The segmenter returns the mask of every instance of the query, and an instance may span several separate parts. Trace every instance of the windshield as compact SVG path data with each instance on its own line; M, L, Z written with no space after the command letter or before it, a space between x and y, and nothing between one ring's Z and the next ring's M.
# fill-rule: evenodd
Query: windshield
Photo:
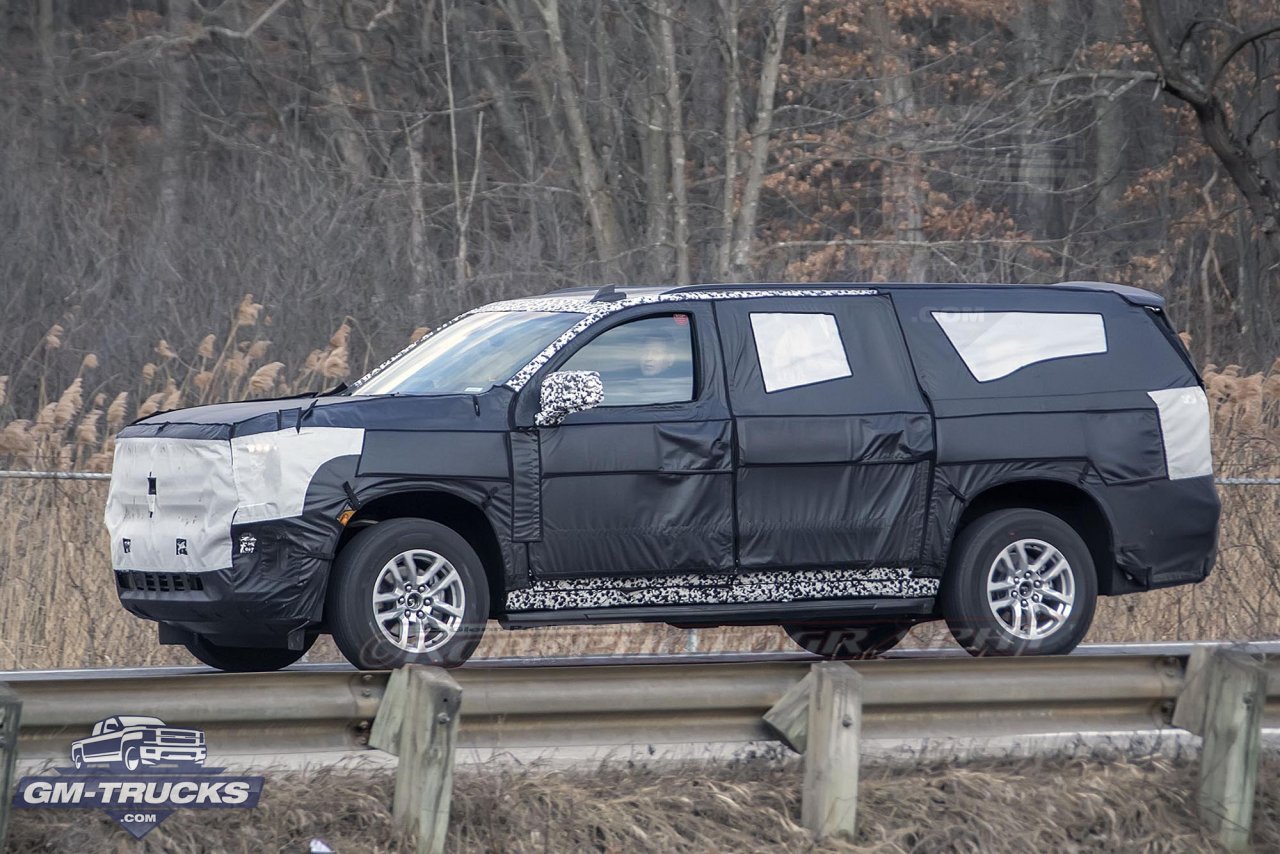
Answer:
M408 394L431 395L480 393L509 379L561 334L583 318L581 313L513 311L509 312L480 312L464 317L430 336L395 360L382 371L350 392L354 395Z

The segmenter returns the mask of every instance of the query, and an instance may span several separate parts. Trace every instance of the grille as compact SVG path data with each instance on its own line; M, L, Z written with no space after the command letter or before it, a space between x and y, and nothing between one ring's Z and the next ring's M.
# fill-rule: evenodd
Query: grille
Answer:
M203 581L199 575L190 573L150 572L134 571L116 571L118 589L153 592L175 592L202 591L204 587Z

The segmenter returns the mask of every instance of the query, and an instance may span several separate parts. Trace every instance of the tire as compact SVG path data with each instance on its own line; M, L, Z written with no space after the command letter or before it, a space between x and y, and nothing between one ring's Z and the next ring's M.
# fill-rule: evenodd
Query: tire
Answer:
M974 656L1052 655L1069 653L1082 641L1090 627L1096 604L1098 582L1092 557L1081 536L1058 516L1032 509L1007 509L986 514L967 525L955 541L941 595L942 612L955 640Z
M411 663L458 667L472 655L481 640L489 612L489 588L482 564L472 546L458 533L439 523L418 519L398 519L381 522L358 533L338 555L330 581L327 599L327 622L339 649L353 665L363 670L393 668Z
M795 625L787 625L783 628L795 643L806 651L829 660L851 660L875 658L895 647L906 636L913 624L909 622L886 622L859 626Z
M302 650L292 650L274 647L252 647L230 646L218 644L201 635L194 635L185 645L189 652L199 661L211 667L226 672L269 672L279 670L296 662L302 657L314 642L315 636L309 634Z
M75 769L80 769L84 766L85 762L82 750L74 749L71 754L72 763Z
M139 748L135 745L131 745L125 749L123 756L123 768L128 771L137 771L142 765Z

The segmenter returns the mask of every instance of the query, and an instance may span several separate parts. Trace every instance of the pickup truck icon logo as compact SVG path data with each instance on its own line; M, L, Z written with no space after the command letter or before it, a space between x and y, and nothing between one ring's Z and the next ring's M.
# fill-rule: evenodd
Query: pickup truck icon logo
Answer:
M156 717L119 715L106 718L95 723L91 735L71 743L70 759L77 770L89 765L104 765L115 770L136 771L144 767L163 765L191 768L203 766L207 754L205 734L200 730L171 727Z
M141 838L179 809L249 809L258 806L264 777L224 774L225 768L206 767L207 750L206 735L202 730L170 726L156 716L115 715L95 722L90 735L72 742L69 756L74 767L55 767L56 774L21 777L11 803L17 808L60 809L100 809L135 838Z

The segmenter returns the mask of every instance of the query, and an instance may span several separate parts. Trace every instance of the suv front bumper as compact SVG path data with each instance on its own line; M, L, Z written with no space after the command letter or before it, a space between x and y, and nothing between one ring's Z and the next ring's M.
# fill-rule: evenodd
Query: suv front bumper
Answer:
M230 567L195 572L131 570L115 570L116 587L123 607L136 616L164 624L182 632L195 633L228 645L282 645L290 633L322 622L325 593L337 529L323 535L298 519L232 527L233 556Z

